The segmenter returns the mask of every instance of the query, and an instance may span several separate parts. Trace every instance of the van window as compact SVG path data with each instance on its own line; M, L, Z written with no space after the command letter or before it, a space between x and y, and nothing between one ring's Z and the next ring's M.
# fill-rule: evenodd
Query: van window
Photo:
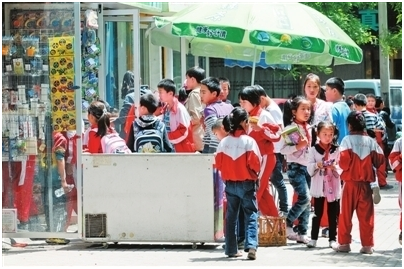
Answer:
M359 93L366 94L364 95L371 93L371 94L375 94L374 89L372 88L345 88L344 94L346 97L353 96L354 96Z
M394 87L390 87L390 94L391 106L401 106L402 104L402 89L400 88Z
M390 87L390 104L391 117L392 121L397 125L398 130L401 130L402 122L402 88L398 87Z

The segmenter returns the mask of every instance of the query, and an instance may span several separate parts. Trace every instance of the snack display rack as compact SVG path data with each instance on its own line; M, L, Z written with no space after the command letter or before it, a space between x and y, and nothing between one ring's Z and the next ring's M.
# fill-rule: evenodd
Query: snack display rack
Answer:
M52 153L54 133L76 130L76 110L75 89L74 84L78 82L75 76L75 70L80 67L75 66L75 57L80 57L75 48L74 4L43 3L34 5L26 4L16 4L6 3L5 8L5 16L3 22L2 51L2 130L3 210L15 210L17 216L18 232L48 232L51 221L44 211L53 211L45 205L52 205L52 191L49 187L54 177L50 171L50 167L55 165Z

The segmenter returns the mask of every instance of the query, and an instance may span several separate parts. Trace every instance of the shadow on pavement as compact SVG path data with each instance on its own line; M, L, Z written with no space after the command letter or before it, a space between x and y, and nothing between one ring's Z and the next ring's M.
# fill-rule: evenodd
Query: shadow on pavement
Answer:
M402 248L391 250L384 250L376 249L374 254L361 254L357 252L343 253L329 252L331 253L313 253L317 256L319 261L327 261L331 264L338 266L343 263L345 267L350 265L348 264L356 264L356 266L359 261L363 266L382 267L402 267Z
M217 250L223 251L219 246L221 245L211 244L204 244L202 245L199 243L196 244L197 248L193 248L193 243L185 244L142 244L132 243L134 244L126 243L110 243L106 244L98 243L83 243L79 245L68 245L60 247L59 250L77 250L77 249L90 251L99 250L118 250L122 249L129 250L137 250L141 249L143 251L155 251L162 250L160 251L174 250L178 251L179 250L196 250L194 251L201 250L214 250L219 249Z
M243 257L235 258L229 258L223 254L225 256L221 257L213 257L195 258L190 258L189 261L192 262L212 262L217 261L217 262L221 261L232 262L241 262L245 261L249 262L253 262L253 260L251 260L247 259L247 252Z

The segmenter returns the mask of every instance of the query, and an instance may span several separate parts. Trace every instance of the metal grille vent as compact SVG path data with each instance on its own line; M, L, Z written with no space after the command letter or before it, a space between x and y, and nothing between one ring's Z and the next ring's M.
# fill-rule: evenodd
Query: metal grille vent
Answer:
M85 237L88 238L106 238L107 232L106 221L107 219L106 214L85 214Z

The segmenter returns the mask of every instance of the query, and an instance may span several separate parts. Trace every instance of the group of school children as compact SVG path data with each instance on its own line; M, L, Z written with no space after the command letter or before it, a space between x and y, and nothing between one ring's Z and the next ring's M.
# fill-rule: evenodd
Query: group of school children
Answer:
M131 152L189 152L214 153L218 182L223 185L227 203L225 215L225 253L230 259L243 256L239 248L248 253L247 258L255 261L258 244L258 215L286 217L286 237L310 248L316 247L320 226L328 228L329 246L337 252L350 252L352 218L355 210L358 217L362 248L361 253L372 254L374 245L374 204L380 203L380 183L377 176L386 164L386 159L374 133L383 135L383 130L378 129L377 115L366 110L366 100L360 94L354 97L354 111L350 109L344 99L344 82L336 77L328 79L323 92L318 76L309 73L304 83L303 94L287 101L282 111L260 85L244 87L238 94L239 104L232 105L227 99L230 87L229 81L224 78L205 77L205 71L197 66L187 70L183 96L177 96L175 82L170 79L164 79L157 84L159 98L149 92L140 97L138 111L125 136L127 145ZM111 125L105 103L97 101L91 104L88 110L88 118L91 126L84 139L85 151L92 153L105 153L102 139L106 134L115 132ZM388 159L401 189L401 137L395 143ZM287 170L287 176L295 194L293 206L288 210L287 194L281 170ZM159 130L158 134L162 139L157 142L150 138L143 138L148 143L142 143L138 133L146 134L145 129ZM279 193L279 211L269 190L269 179ZM313 203L315 212L312 218L311 238L307 237L310 212ZM293 127L298 131L294 141L283 132ZM321 93L325 94L326 101L319 98ZM370 128L370 118L375 121ZM150 145L149 150L142 150ZM365 109L361 106L364 101Z

